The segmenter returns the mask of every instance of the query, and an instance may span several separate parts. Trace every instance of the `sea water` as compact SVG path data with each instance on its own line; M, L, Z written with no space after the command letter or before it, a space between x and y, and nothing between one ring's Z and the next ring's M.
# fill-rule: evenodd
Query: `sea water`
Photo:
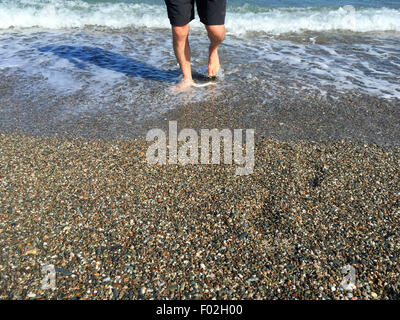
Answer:
M0 98L0 122L14 113L10 103L18 106L21 114L28 114L22 121L29 122L33 109L40 113L51 112L60 120L98 115L112 119L116 114L127 114L123 117L129 126L175 108L187 99L192 102L206 100L209 94L209 87L200 87L184 97L171 94L169 88L181 78L171 45L171 30L163 0L0 0L0 85L3 89ZM388 101L400 101L400 0L308 0L304 1L288 0L228 0L226 20L227 35L220 51L224 77L214 86L213 95L226 95L239 100L252 94L254 103L260 103L289 90L295 95L313 94L335 98L349 92L369 95ZM203 73L207 64L208 40L203 26L196 17L191 26L192 67L195 72Z

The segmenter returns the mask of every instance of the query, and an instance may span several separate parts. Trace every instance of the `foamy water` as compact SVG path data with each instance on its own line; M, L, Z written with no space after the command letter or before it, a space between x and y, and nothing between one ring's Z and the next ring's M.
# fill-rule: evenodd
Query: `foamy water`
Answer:
M211 86L200 86L184 96L171 94L169 87L179 80L179 72L171 45L170 27L163 2L158 0L130 1L92 1L72 0L4 1L0 2L0 74L13 80L13 90L2 97L3 101L43 101L58 108L60 97L69 103L60 107L59 118L79 117L83 114L129 112L137 120L159 115L184 103L208 99ZM306 1L302 4L284 8L279 0L267 2L255 0L247 4L240 0L233 0L228 3L227 24L228 35L221 49L221 60L224 70L224 78L219 81L212 92L212 96L230 93L233 99L247 98L251 93L254 103L260 103L289 89L300 95L310 91L322 96L336 97L349 91L367 94L390 100L400 100L400 10L394 1L366 1L370 6L362 6L363 1L353 1L351 7L341 0L337 6L323 0L323 6L312 6L313 1ZM191 40L193 69L203 73L207 62L208 41L203 27L196 19L192 24Z
M140 27L153 28L169 28L169 22L166 13L165 5L160 0L153 4L133 2L88 2L80 0L42 0L36 1L20 0L16 1L2 0L0 4L0 29L37 27L50 29L81 28L87 26L100 26L112 28ZM346 30L357 32L384 31L400 31L400 10L395 8L378 8L345 6L339 7L270 7L246 5L228 6L226 22L228 32L232 34L241 34L249 32L261 32L279 34L288 32ZM201 24L195 20L192 27L200 28Z

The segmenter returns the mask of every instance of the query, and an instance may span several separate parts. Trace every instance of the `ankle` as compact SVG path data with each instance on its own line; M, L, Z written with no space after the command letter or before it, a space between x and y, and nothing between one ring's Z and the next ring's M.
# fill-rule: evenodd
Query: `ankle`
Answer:
M218 45L214 46L215 45L210 45L209 48L209 52L210 54L214 53L214 54L218 52L218 47L219 47Z

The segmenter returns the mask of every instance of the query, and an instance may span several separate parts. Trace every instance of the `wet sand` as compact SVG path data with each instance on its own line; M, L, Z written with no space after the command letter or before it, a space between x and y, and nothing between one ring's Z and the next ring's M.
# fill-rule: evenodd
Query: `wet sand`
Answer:
M163 94L161 89L155 89L154 94L159 100L159 107L149 109L144 116L138 109L147 107L145 100L142 105L125 105L118 103L120 98L117 88L112 94L114 100L95 104L85 111L84 107L89 97L84 89L67 96L37 88L35 93L30 92L34 79L26 79L9 76L0 79L0 132L20 132L36 136L62 136L72 138L105 139L133 139L145 136L148 130L155 128L168 128L168 121L177 120L179 128L192 128L197 130L203 128L230 128L255 129L257 138L275 138L282 141L297 140L326 141L343 139L363 143L373 143L385 146L400 146L400 100L389 100L352 91L338 95L338 92L328 92L325 97L314 91L295 91L283 83L279 93L274 92L271 97L265 84L259 88L257 81L248 82L244 92L238 93L239 88L220 89L221 84L210 86L203 90L195 89L189 92L170 97L165 102L160 98ZM147 95L146 91L132 87L132 95ZM196 92L201 92L203 98L193 103ZM168 102L176 106L170 109L163 104ZM133 86L135 81L131 80L125 86ZM168 88L168 84L163 84L164 88ZM12 90L19 90L17 95Z

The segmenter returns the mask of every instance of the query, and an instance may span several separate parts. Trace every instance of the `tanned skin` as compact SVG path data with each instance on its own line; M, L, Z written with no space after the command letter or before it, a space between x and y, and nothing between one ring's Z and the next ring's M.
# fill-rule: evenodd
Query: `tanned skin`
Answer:
M189 24L182 26L172 26L173 44L175 55L180 67L183 77L181 82L172 89L175 91L180 91L189 88L193 83L190 60L191 54L189 42L188 38L189 34ZM208 76L211 77L216 76L220 68L218 52L219 45L223 42L226 32L224 25L205 25L210 41L209 49L208 72Z

